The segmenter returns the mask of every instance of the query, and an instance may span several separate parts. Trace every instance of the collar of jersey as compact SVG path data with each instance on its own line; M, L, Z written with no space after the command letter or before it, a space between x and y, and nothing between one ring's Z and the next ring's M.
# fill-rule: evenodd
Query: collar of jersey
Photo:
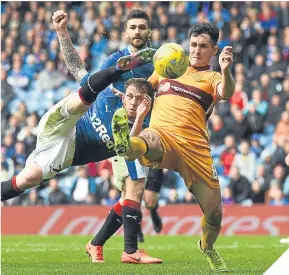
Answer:
M132 54L133 53L130 48L131 46L132 45L128 45L128 48L127 48L130 54ZM146 47L140 50L146 49L149 47Z
M208 65L206 66L199 67L191 66L189 67L190 71L195 72L205 71L210 70L210 65Z

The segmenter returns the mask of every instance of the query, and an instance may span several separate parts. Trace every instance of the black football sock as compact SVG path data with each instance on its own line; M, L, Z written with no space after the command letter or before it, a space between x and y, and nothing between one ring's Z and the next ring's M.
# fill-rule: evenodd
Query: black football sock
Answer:
M95 101L98 94L107 87L119 77L124 71L119 71L117 68L113 67L109 67L109 68L99 71L88 77L86 81L78 92L78 93L80 97L83 102L84 103L88 105Z
M158 207L158 203L155 207L156 208L151 209L150 212L153 224L154 229L156 233L158 233L162 230L163 226L161 218L157 211Z
M97 246L103 246L108 239L122 226L122 206L121 206L118 201L110 211L103 225L100 230L91 242L92 245Z
M150 209L150 212L152 219L156 218L158 215L157 210L159 206L158 203L157 203L155 207L152 209Z
M123 219L124 231L124 238L125 252L129 254L132 254L136 252L138 248L137 238L138 234L140 231L140 224L141 218L140 205L138 202L130 200L125 200L123 204L122 215Z
M24 192L19 189L16 184L16 176L13 176L11 180L1 182L1 201L5 201L18 196Z

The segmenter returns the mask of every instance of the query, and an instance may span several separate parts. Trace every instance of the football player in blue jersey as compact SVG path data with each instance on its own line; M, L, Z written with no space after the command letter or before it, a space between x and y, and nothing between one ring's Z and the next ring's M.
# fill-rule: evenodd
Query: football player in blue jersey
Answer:
M61 171L72 165L81 165L106 159L116 155L112 138L111 120L115 110L122 106L128 113L128 119L133 122L131 132L133 136L138 134L142 127L145 117L151 108L151 100L149 96L154 92L148 81L142 78L132 78L125 82L125 95L121 98L116 96L109 90L103 90L123 73L145 63L152 62L152 58L155 51L148 48L135 53L127 57L120 58L116 65L100 71L88 77L85 83L77 93L72 93L53 106L41 119L39 123L36 148L27 159L25 167L18 175L13 176L11 180L1 182L1 200L4 201L19 195L28 189L39 185L45 179L51 178ZM133 243L127 243L121 259L126 262L125 258L134 259L140 263L161 263L162 260L151 257L137 248L137 240L133 236L127 240ZM139 229L138 211L136 209L136 202L128 200L126 205L124 200L122 211L126 218L123 223L125 228L128 227L132 233L138 234ZM137 185L143 183L133 182Z
M143 79L132 79L127 82L125 88L126 92L122 99L118 98L108 89L98 93L123 74L151 61L154 53L153 49L145 49L127 57L120 58L117 64L90 76L85 72L82 87L77 94L70 95L57 104L44 115L39 124L39 131L36 150L29 156L25 169L8 181L1 183L1 200L6 200L17 196L27 189L39 185L41 181L52 177L62 170L71 165L81 165L89 162L103 160L115 155L113 148L113 142L111 138L111 119L115 110L123 104L128 113L128 117L133 121L132 134L136 134L141 129L145 115L149 111L150 101L144 94L150 91L150 85ZM142 251L137 249L137 243L134 239L135 233L139 231L137 224L139 224L139 204L132 200L123 200L122 215L129 217L123 222L124 226L132 237L127 240L122 258L122 262L151 263L159 263L163 261L151 257ZM63 46L72 59L79 56L71 44ZM58 19L54 17L54 24L58 24L63 18ZM60 34L60 39L67 39L66 35ZM74 63L75 73L80 68ZM133 181L134 186L139 182ZM130 188L133 193L135 188ZM97 98L96 102L92 104Z
M154 222L154 227L157 232L161 231L162 225L161 220L157 212L157 202L159 190L161 185L153 179L149 180L145 192L143 191L148 171L148 169L141 166L138 161L125 163L124 159L120 157L115 157L112 161L116 186L122 193L122 197L109 213L103 226L96 236L86 245L87 253L91 256L92 262L103 262L103 246L108 239L119 229L122 224L122 219L125 215L121 212L128 206L136 210L135 214L141 218L140 205L144 193L145 202L150 209L151 215ZM138 9L132 11L128 16L126 26L126 34L129 41L129 47L123 50L116 52L107 58L100 69L105 69L110 66L115 66L116 62L120 58L147 47L148 37L150 36L149 21L148 15L144 12ZM59 23L54 23L58 35L61 51L64 57L65 62L69 70L78 82L82 85L89 76L82 61L78 55L72 44L66 27L68 19L67 14L62 11L57 11L53 15L59 19ZM132 77L140 77L147 78L152 74L153 70L152 63L146 63L122 74L112 83L115 88L109 87L103 92L111 94L114 89L124 91L124 83ZM125 245L125 251L130 254L136 251L136 247L135 228L131 225L126 227L127 221L124 225ZM131 256L123 255L122 262L135 262ZM139 260L135 263L141 263ZM125 96L131 96L127 94Z

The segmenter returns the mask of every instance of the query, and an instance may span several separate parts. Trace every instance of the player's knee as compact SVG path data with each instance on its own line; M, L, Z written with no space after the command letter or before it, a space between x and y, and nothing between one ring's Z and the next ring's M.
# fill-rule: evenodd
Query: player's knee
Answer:
M42 179L42 172L40 168L32 166L31 168L28 167L23 169L16 177L16 183L19 189L24 190L34 187L38 186L41 183Z
M157 198L156 198L153 196L145 196L144 199L146 207L146 208L150 210L150 209L154 209L156 206L157 202Z
M141 202L142 198L143 198L144 188L145 185L144 180L137 180L135 181L128 181L126 184L126 196L125 194L126 199L132 199Z

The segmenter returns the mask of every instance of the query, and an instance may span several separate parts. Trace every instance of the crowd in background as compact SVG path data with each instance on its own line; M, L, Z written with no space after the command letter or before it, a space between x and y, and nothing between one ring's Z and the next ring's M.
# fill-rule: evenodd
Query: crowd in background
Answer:
M60 52L58 40L51 21L52 13L58 9L66 10L69 17L68 28L72 41L86 65L86 69L92 73L98 70L106 57L112 53L127 46L123 29L126 16L132 8L143 8L151 18L152 37L151 46L157 48L167 42L175 42L181 44L187 50L189 46L188 34L191 24L213 20L221 30L218 46L222 48L229 44L233 47L234 63L232 70L236 83L234 96L228 101L219 102L209 120L208 125L211 141L212 153L220 180L223 203L249 205L257 203L276 205L289 204L289 170L284 161L289 150L289 2L284 1L266 2L138 2L12 2L1 2L1 181L10 178L24 167L26 158L36 146L37 125L42 115L59 100L79 87L67 70ZM113 187L113 177L110 160L97 163L92 163L82 167L66 169L57 177L44 182L39 188L31 190L8 203L25 205L48 204L95 204L112 205L119 199L119 192ZM164 171L165 175L160 196L160 204L179 203L195 203L193 196L189 193L179 175L170 171ZM212 59L212 69L218 70L218 57Z

